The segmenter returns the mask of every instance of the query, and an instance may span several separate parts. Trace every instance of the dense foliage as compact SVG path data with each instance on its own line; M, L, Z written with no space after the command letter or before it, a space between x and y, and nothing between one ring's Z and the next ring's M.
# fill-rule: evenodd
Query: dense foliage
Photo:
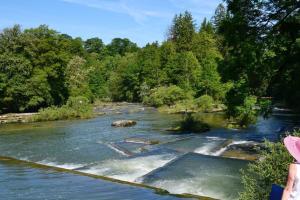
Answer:
M265 142L266 149L261 152L261 159L254 162L250 164L246 170L242 171L243 176L242 178L242 182L244 186L244 191L240 195L240 199L244 200L269 199L269 196L271 189L272 184L278 184L282 186L285 186L287 179L289 166L293 161L293 159L287 150L282 142L273 143L269 142ZM295 131L291 135L300 137L300 131Z
M156 106L201 108L205 111L211 110L211 104L226 104L228 117L244 126L254 122L259 112L259 107L267 109L268 104L260 104L267 96L269 100L280 102L295 108L299 107L300 94L299 85L300 28L299 2L295 0L284 1L270 0L255 1L235 0L227 0L216 8L215 14L211 20L204 19L198 26L191 13L187 11L175 16L169 30L167 40L161 43L154 42L140 48L128 39L116 38L108 44L104 44L100 38L91 38L84 41L80 38L74 38L51 29L44 25L36 28L22 30L18 25L3 30L0 34L0 113L37 111L41 108L64 105L70 97L85 96L91 103L97 99L116 101L142 102Z

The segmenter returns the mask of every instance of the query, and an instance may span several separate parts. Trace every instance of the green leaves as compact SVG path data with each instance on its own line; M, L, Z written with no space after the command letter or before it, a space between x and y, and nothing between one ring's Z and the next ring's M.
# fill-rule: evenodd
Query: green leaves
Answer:
M159 87L151 90L149 96L144 96L143 103L153 106L158 107L163 105L167 105L169 106L173 105L177 102L181 100L187 99L188 97L184 90L177 86L173 85L172 86L166 87Z
M168 40L172 41L175 43L177 52L179 52L190 51L192 47L192 40L196 32L195 29L195 25L194 20L191 13L187 11L186 10L183 14L175 15L173 22L169 31Z

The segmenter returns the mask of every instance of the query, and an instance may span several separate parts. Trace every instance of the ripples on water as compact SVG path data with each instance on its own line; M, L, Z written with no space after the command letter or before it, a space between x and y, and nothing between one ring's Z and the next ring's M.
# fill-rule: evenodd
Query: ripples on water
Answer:
M26 160L48 165L111 177L117 179L135 182L139 182L163 188L173 193L188 193L207 196L222 199L236 199L241 187L239 170L247 165L246 161L218 157L231 145L253 141L262 141L266 138L273 141L277 140L284 131L291 129L299 124L299 117L285 113L276 113L270 118L266 120L260 119L256 125L244 130L232 130L223 128L224 124L223 114L202 114L197 116L214 128L207 133L197 134L192 133L183 135L168 132L164 130L174 125L181 117L177 115L171 115L161 114L150 108L142 109L141 105L132 105L130 109L134 109L134 112L123 110L123 114L112 114L89 120L49 122L43 123L0 125L0 155ZM135 120L139 123L134 127L128 128L111 128L111 122L120 119L130 119ZM12 171L18 167L14 166L11 173L12 177L8 180L10 184L19 184L16 178L17 171ZM147 145L144 141L151 140L161 141L158 145ZM107 191L100 191L108 195L113 191L115 186L110 186ZM142 199L149 194L142 189L139 194ZM130 197L135 196L135 192L124 190ZM10 170L11 168L2 164L0 169ZM82 187L90 188L87 182L82 182ZM49 176L47 180L51 185L53 178ZM32 169L36 174L44 174L40 170L36 171ZM15 191L21 190L22 183ZM231 141L223 147L224 142ZM3 174L0 177L7 176L7 172ZM7 183L7 177L2 182ZM125 142L129 139L134 142ZM25 173L28 179L30 174Z

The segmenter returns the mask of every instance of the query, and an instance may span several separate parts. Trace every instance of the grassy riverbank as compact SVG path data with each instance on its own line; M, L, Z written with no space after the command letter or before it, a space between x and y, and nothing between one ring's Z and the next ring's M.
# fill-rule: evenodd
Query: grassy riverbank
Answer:
M89 103L88 99L87 99L83 97L70 97L66 104L60 107L52 106L53 107L46 108L39 110L38 114L31 117L30 121L53 121L57 120L78 119L83 119L92 118L94 115L91 104Z

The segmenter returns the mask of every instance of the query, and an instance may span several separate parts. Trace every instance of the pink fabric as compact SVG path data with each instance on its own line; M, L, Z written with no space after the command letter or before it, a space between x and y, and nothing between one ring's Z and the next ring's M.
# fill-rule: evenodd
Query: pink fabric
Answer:
M300 139L299 137L287 136L284 140L284 144L287 149L292 156L298 161L296 162L300 162Z

